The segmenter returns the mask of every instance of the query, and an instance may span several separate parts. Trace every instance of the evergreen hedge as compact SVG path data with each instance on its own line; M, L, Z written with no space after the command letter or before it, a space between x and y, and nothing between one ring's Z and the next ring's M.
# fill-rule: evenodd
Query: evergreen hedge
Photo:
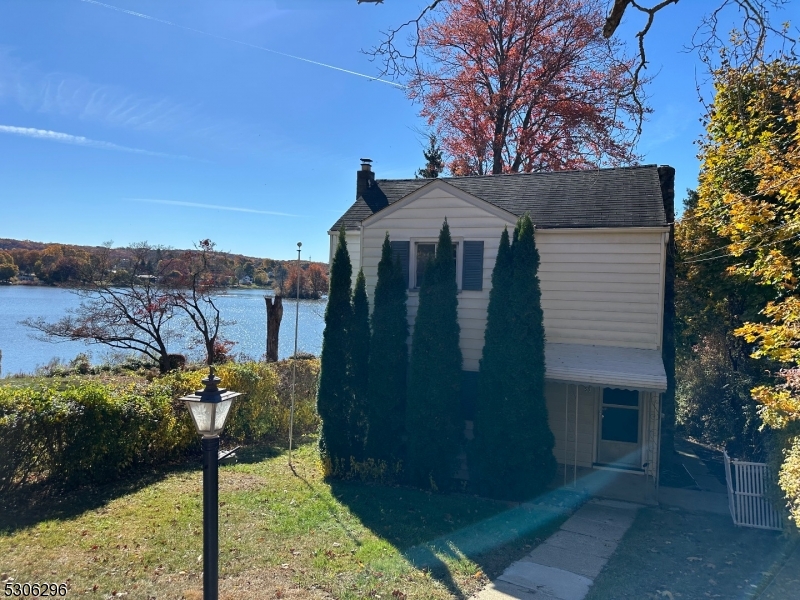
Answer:
M341 475L348 470L353 450L351 440L348 434L350 415L353 403L353 393L350 383L350 331L352 323L351 288L352 268L348 252L344 227L339 230L338 242L330 270L328 302L325 314L325 325L320 362L320 380L317 401L317 409L322 422L319 445L326 472L330 475Z
M419 303L412 338L412 347L408 386L407 413L408 451L408 473L412 483L421 487L440 488L449 484L455 471L456 459L463 436L463 422L460 403L460 389L462 357L459 345L460 328L457 319L457 290L455 264L449 227L445 221L440 232L434 260L427 265L419 296Z
M350 376L350 381L353 397L353 403L349 418L348 436L350 436L351 454L356 461L363 461L367 425L366 410L368 402L368 377L370 345L369 307L363 270L359 270L352 300L352 324L350 334L351 355Z
M184 404L177 399L203 386L200 381L208 372L203 370L174 372L153 380L83 376L7 379L0 384L0 493L33 482L47 480L50 484L69 487L83 484L109 482L134 467L161 463L200 449L200 439ZM222 437L228 443L284 443L288 440L290 360L276 363L229 363L219 366L216 371L224 386L245 394L235 401ZM296 437L316 432L319 425L314 406L319 368L318 360L298 361L295 424Z
M474 465L479 488L483 494L504 499L523 500L540 493L554 476L556 465L553 453L554 437L549 426L545 395L545 337L538 272L540 259L535 243L534 228L529 216L525 215L518 222L514 232L514 245L509 246L507 230L503 232L493 275L483 354L480 367L479 386L474 426L474 439L470 465Z
M393 258L389 236L387 232L382 248L375 291L374 304L371 320L372 332L369 361L369 401L367 409L368 424L366 456L378 462L385 462L396 470L403 457L403 439L405 431L406 390L408 365L407 283L404 279L401 264Z

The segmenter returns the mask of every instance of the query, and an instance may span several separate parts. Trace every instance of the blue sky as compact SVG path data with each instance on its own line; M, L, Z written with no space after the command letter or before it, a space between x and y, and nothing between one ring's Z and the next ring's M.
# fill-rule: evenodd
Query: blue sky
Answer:
M303 241L303 258L328 260L327 229L352 202L359 157L372 157L378 178L409 177L422 165L425 125L414 106L396 86L286 56L292 55L372 76L378 69L360 50L380 42L380 31L416 15L420 0L386 0L383 5L359 4L354 0L196 0L190 1L138 0L3 0L0 11L0 237L95 245L112 239L119 246L142 240L184 249L200 238L212 238L222 250L270 258L294 258L297 241ZM649 91L655 112L645 126L639 149L645 162L676 166L678 199L695 184L698 170L695 142L702 130L695 82L705 78L697 56L683 51L709 2L685 2L660 13L647 40L652 73L659 73ZM631 41L639 20L632 15L617 34ZM792 7L780 20L800 21L800 10Z

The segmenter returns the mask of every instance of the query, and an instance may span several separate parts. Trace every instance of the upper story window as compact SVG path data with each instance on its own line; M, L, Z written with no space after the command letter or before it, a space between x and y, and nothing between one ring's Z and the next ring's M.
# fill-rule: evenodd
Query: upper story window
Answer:
M415 288L420 288L423 280L426 266L429 262L434 260L436 251L436 243L421 242L416 244L416 255L415 260L416 264L415 281ZM453 249L453 263L457 269L458 246L458 242L452 243Z
M422 283L427 262L435 257L437 243L433 240L412 240L407 241L397 240L390 241L393 253L399 260L409 289L419 289ZM483 289L483 271L484 241L462 240L453 243L453 259L456 269L458 290L479 291Z

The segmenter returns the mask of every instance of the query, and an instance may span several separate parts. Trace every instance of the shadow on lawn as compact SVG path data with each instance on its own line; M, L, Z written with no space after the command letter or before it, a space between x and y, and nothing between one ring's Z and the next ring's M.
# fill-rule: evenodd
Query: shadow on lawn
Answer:
M442 583L455 598L465 598L446 561L466 558L476 563L489 578L495 578L512 562L527 554L533 546L556 530L572 510L554 501L553 492L548 492L533 502L519 505L460 494L434 494L408 487L393 487L332 480L330 484L333 495L361 520L362 524L400 550L404 557L417 568L428 570L432 576Z
M198 452L167 464L140 467L127 472L116 481L104 484L82 486L76 489L68 489L48 481L31 484L9 493L0 494L0 532L10 533L33 526L43 521L69 519L103 506L116 499L136 492L176 474L202 471L202 458ZM247 464L258 462L284 454L285 450L265 445L242 448L236 451L238 462Z

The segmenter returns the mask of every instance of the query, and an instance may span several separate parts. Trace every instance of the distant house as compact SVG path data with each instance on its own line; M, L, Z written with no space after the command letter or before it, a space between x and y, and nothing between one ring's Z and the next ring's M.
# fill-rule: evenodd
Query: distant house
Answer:
M529 212L536 227L536 242L541 256L540 277L546 336L546 393L550 425L557 441L554 452L568 482L575 476L617 471L607 495L654 502L658 481L661 397L668 385L662 358L666 257L672 208L674 168L647 166L609 169L431 179L378 180L366 160L357 174L356 200L329 231L332 257L340 227L344 225L354 273L363 268L372 299L384 235L388 231L395 255L401 260L408 285L408 316L412 328L418 304L418 290L426 257L433 253L441 224L446 217L455 246L465 393L463 403L468 429L483 342L492 272L503 227L512 230L518 217Z

